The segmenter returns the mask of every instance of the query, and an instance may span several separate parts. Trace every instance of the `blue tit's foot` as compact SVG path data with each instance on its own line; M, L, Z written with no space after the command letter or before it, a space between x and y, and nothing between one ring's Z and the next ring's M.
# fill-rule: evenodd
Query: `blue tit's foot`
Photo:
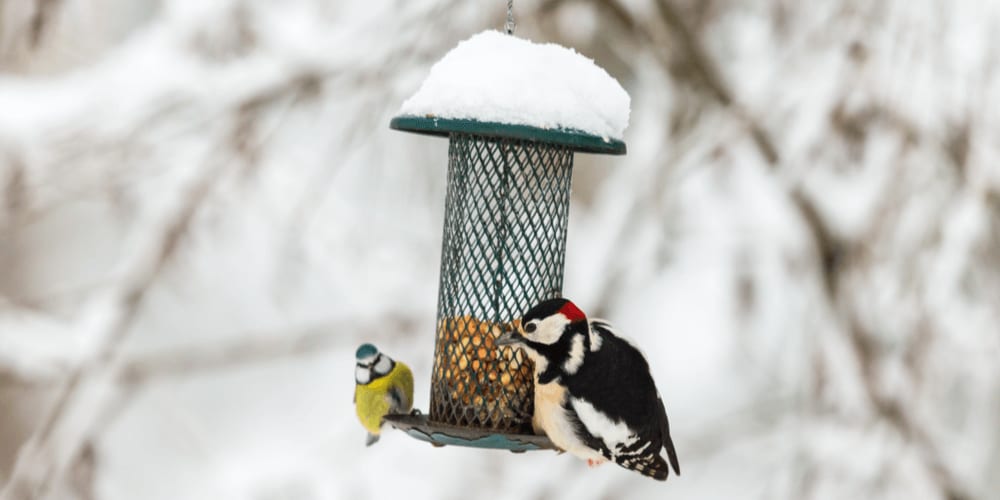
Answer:
M372 434L371 433L367 434L366 442L366 446L370 446L377 442L379 440L380 436L376 434Z

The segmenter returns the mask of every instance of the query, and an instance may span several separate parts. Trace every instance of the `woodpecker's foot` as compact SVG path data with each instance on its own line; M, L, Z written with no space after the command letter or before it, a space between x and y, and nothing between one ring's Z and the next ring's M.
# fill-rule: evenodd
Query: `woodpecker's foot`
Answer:
M587 463L590 468L595 468L601 465L607 461L605 460L604 460L587 459Z

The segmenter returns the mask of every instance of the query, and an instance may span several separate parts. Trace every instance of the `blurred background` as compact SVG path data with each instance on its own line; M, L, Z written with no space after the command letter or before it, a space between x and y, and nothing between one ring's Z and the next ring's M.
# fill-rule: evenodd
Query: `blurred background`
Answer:
M516 0L517 36L571 46L608 70L633 97L627 157L577 155L564 292L592 316L606 317L645 348L667 407L684 474L662 484L609 465L590 471L581 460L548 452L520 454L426 445L393 431L367 449L352 405L354 348L368 340L415 369L417 408L428 408L448 141L389 131L388 120L445 52L476 32L503 27L506 2L442 0L3 0L0 5L0 497L7 499L153 500L198 499L299 500L391 498L426 499L598 499L625 498L769 499L1000 499L1000 3L989 0Z

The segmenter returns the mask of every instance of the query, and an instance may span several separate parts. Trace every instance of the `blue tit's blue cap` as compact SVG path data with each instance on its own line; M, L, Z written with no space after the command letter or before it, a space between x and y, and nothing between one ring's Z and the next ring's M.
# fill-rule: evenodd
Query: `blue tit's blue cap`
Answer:
M356 352L356 358L359 360L371 358L378 354L378 349L373 345L369 343L365 343L358 348Z

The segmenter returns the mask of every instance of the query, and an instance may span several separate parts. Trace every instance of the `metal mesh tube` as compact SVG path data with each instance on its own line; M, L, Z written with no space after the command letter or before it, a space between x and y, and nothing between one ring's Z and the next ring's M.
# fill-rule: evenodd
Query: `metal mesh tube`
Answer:
M450 136L449 164L438 309L438 320L429 419L435 422L509 432L530 432L533 398L532 366L523 354L508 347L497 349L492 342L528 308L543 299L561 296L573 155L571 149L522 140L485 138L477 135L454 133Z

